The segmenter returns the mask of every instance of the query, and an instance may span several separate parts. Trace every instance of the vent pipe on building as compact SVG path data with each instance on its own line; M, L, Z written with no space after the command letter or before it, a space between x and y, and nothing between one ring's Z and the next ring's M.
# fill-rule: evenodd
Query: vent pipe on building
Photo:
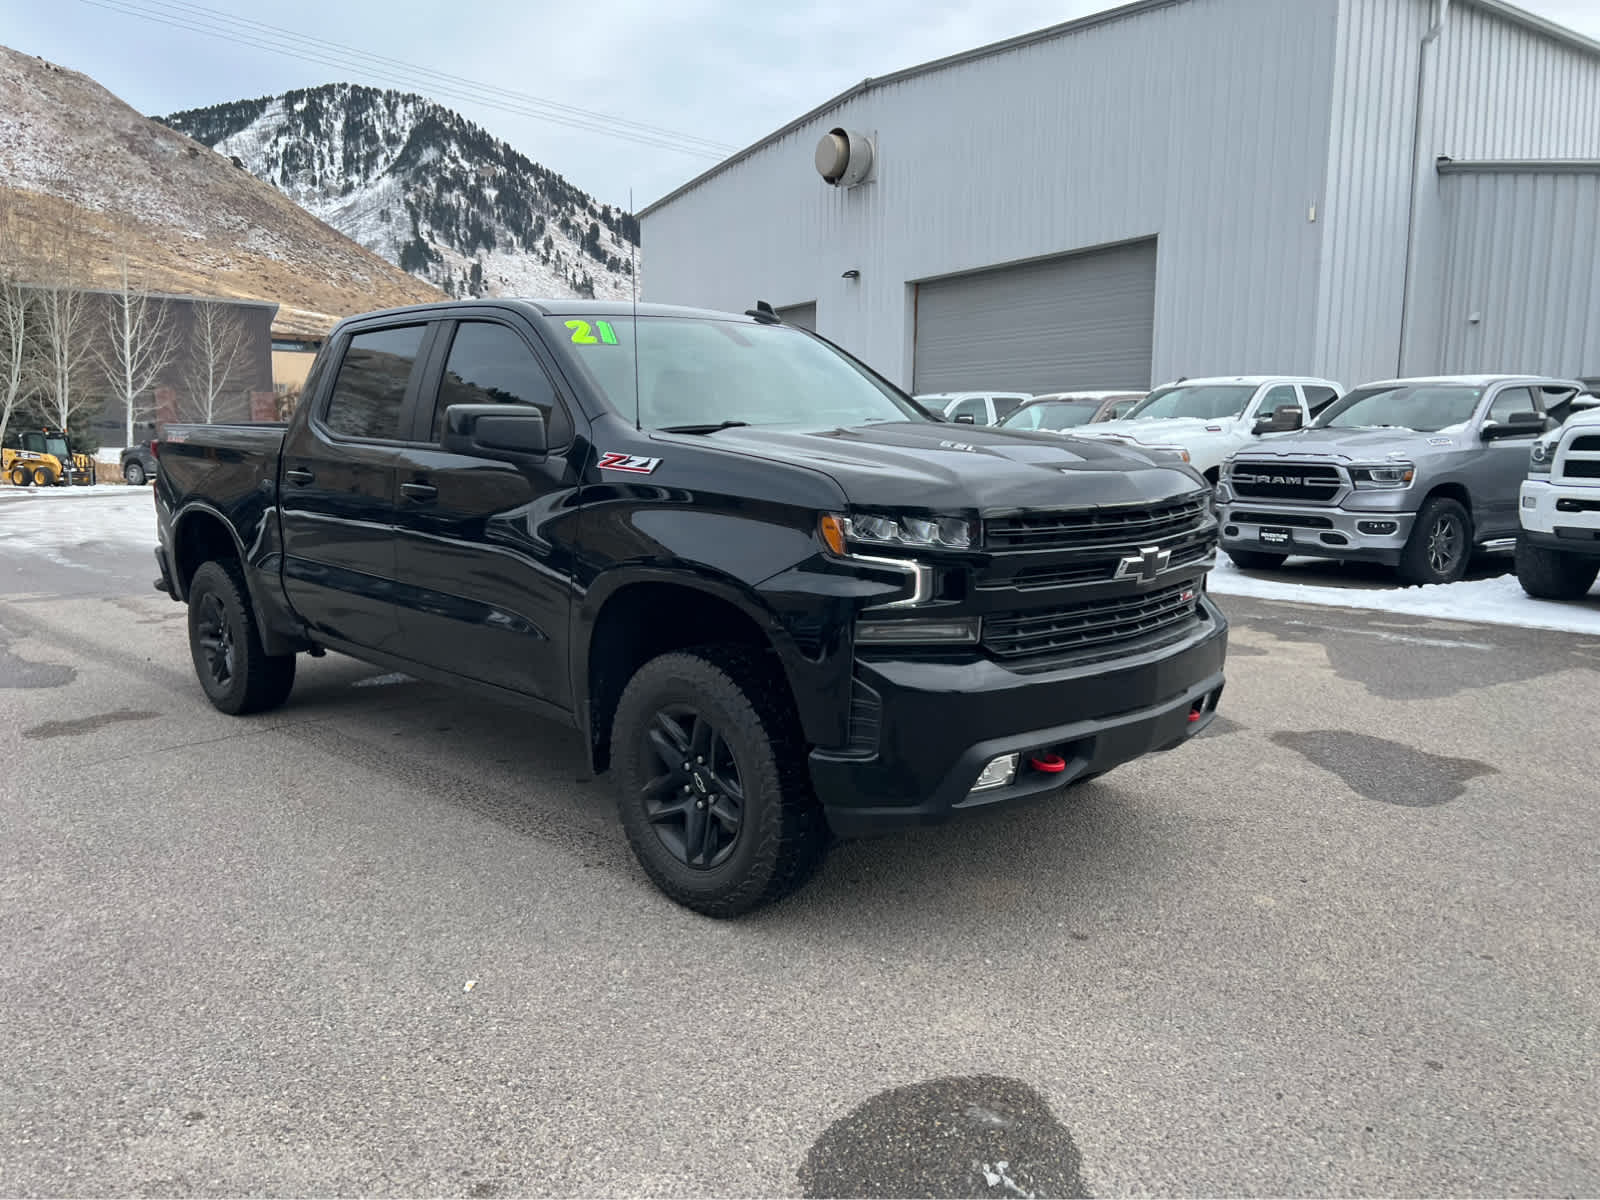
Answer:
M1419 191L1422 185L1422 162L1425 157L1423 142L1427 120L1432 114L1429 94L1430 74L1428 68L1430 50L1445 31L1448 21L1450 0L1435 0L1434 20L1419 44L1409 200L1406 233L1406 251L1403 269L1402 298L1396 372L1397 377L1405 375L1407 340L1410 331L1413 283L1417 270L1417 245L1416 226Z

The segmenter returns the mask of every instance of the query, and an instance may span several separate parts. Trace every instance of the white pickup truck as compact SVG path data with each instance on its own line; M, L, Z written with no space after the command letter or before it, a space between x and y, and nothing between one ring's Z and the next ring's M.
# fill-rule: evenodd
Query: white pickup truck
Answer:
M1529 476L1521 485L1519 511L1521 528L1516 547L1516 572L1523 589L1532 597L1557 600L1576 599L1588 594L1600 572L1600 408L1587 408L1535 442L1530 453Z
M1070 430L1073 436L1117 441L1140 449L1154 449L1181 457L1211 482L1216 484L1221 464L1231 455L1252 445L1260 436L1295 431L1310 423L1313 416L1344 392L1337 382L1316 378L1284 376L1241 376L1187 379L1155 389L1123 419Z

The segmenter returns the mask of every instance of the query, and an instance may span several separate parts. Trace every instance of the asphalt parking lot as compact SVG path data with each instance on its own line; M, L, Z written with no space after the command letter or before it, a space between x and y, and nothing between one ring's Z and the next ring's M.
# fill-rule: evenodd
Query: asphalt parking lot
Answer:
M334 657L305 661L290 707L259 719L228 719L205 705L189 667L181 608L149 590L148 554L90 548L92 580L73 561L11 560L0 594L0 1194L988 1194L1594 1194L1600 1191L1600 933L1599 639L1226 598L1235 625L1224 720L1183 751L1129 765L1063 799L905 837L840 846L807 891L733 924L699 919L663 899L632 864L602 781L585 780L575 737L537 719Z

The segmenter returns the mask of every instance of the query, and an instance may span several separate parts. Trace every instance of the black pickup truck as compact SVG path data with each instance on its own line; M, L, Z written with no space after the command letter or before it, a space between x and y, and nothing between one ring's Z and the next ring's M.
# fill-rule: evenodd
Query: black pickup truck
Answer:
M944 423L830 342L780 322L765 304L743 316L651 305L497 299L394 310L344 320L315 361L294 419L286 425L170 425L161 443L157 484L159 588L187 605L193 663L208 698L235 715L282 705L292 688L297 653L333 650L422 678L462 685L573 724L586 736L594 770L615 773L622 825L645 871L674 900L712 916L736 915L783 895L807 878L829 840L941 821L961 811L1056 792L1150 751L1174 748L1209 724L1222 689L1227 623L1204 591L1218 536L1210 489L1189 468L1112 445Z

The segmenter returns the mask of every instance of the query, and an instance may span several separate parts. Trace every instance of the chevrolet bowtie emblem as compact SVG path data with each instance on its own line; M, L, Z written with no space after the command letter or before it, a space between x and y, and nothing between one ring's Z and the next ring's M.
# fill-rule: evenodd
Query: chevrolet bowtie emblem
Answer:
M1153 582L1170 565L1171 550L1163 550L1158 547L1144 547L1138 554L1124 558L1119 561L1114 578L1137 578L1147 582Z

